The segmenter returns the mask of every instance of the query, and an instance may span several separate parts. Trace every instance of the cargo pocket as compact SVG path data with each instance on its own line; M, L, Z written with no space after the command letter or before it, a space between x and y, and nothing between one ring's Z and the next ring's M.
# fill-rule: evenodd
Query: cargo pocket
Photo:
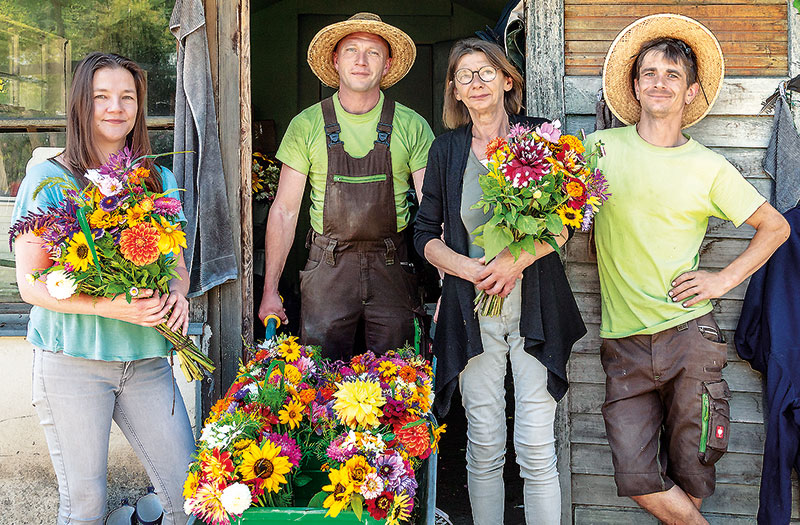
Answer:
M727 450L729 438L730 422L730 412L729 401L731 394L725 379L719 381L703 383L701 422L701 433L698 457L701 463L705 465L712 465L718 461Z

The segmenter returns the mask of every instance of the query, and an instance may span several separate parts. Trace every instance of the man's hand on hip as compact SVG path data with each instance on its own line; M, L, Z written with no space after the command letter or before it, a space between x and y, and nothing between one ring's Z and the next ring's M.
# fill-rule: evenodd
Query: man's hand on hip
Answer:
M673 287L668 294L674 302L684 301L681 306L689 307L699 302L706 300L720 297L726 293L732 288L722 272L692 271L679 275L672 283Z

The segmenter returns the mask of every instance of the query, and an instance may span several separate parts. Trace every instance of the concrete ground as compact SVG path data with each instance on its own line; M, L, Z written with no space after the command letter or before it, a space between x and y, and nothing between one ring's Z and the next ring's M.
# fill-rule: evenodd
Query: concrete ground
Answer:
M52 525L56 519L58 503L58 490L44 435L31 402L32 347L22 338L2 337L0 341L0 525ZM123 497L133 501L143 494L149 484L149 479L134 452L115 423L112 427L109 451L108 490L108 511L118 508ZM190 414L190 420L194 421L195 396L193 387L187 383L180 374L177 381Z

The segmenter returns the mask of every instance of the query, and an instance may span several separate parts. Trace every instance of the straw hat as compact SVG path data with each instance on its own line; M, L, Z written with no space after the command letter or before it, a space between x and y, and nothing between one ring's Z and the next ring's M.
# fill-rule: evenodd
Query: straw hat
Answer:
M641 107L634 94L633 82L631 77L636 58L643 43L662 37L678 39L686 43L693 51L697 59L697 77L702 87L695 98L684 110L681 127L686 128L700 121L709 111L720 93L724 76L724 61L719 43L710 30L695 20L685 16L674 14L656 14L639 19L621 31L611 45L606 57L603 69L603 90L608 107L622 122L629 125L638 122L640 118Z
M329 25L320 30L313 38L308 49L307 60L314 74L325 84L334 88L339 87L339 76L333 64L333 52L338 42L347 35L358 32L364 32L374 34L382 37L389 43L392 63L388 71L381 81L380 87L384 90L397 82L405 76L413 65L416 55L416 48L414 42L406 33L391 25L384 23L378 15L365 12L361 12L354 15L347 20Z

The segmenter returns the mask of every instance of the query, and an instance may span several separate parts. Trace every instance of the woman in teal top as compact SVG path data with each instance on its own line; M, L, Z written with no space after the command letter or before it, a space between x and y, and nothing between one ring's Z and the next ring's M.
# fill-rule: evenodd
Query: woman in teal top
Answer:
M33 401L43 427L59 485L60 502L57 524L101 524L105 515L108 444L112 418L117 423L144 464L165 510L163 524L185 524L182 490L186 470L195 446L189 419L166 356L171 345L153 328L169 314L167 324L186 333L188 326L188 276L182 252L178 256L177 272L181 278L170 281L170 294L145 291L128 303L123 296L113 299L76 294L62 301L51 297L42 281L29 282L25 276L53 264L38 237L28 232L15 237L16 273L21 298L32 305L27 338L34 348ZM22 182L15 206L12 223L29 212L59 204L65 198L59 189L51 187L32 197L41 180L52 176L72 177L81 188L87 186L86 171L103 165L109 156L125 146L144 154L151 153L144 116L146 89L144 73L137 64L119 55L91 53L76 66L68 105L66 149L62 154L30 168ZM172 172L144 160L153 175L146 179L149 190L158 192L178 187Z

